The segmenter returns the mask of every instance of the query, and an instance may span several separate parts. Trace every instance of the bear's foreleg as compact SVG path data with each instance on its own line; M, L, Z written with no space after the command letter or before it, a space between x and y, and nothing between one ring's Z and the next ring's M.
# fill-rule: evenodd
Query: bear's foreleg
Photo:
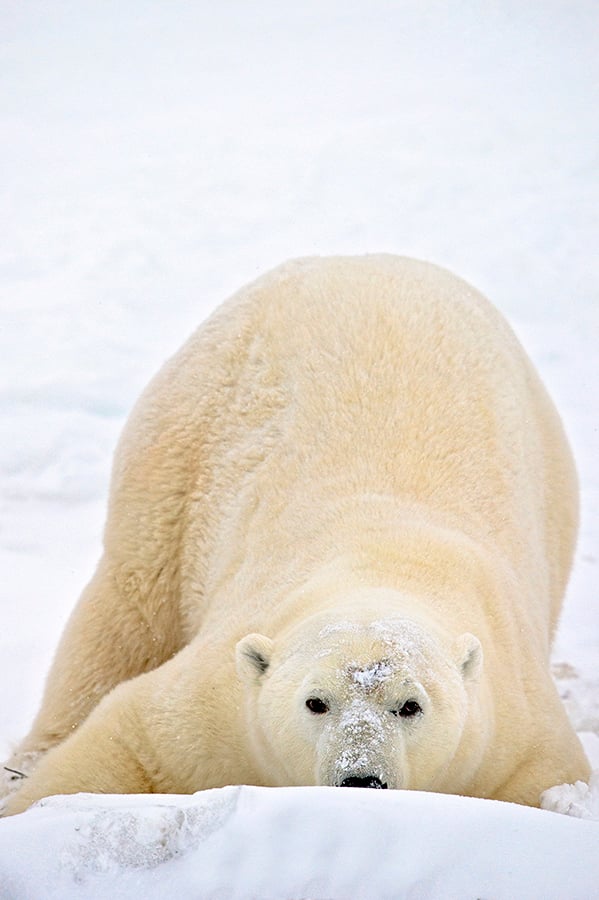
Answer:
M538 734L530 744L527 753L519 760L511 775L492 795L492 799L518 803L539 808L541 794L552 786L579 781L588 781L591 769L581 744L569 721L556 693L552 692L552 696L544 697L544 708L553 714L548 718L552 725L545 733Z
M118 688L95 709L81 728L65 741L47 752L30 775L22 780L18 791L6 798L0 806L0 814L4 816L22 812L35 802L47 796L83 792L102 793L150 793L156 790L151 773L147 764L149 748L134 700L136 683L133 681ZM146 753L139 754L138 747L143 747Z
M121 577L117 566L104 558L92 580L83 593L71 616L63 634L47 679L42 704L30 732L6 763L4 794L20 787L19 771L27 775L45 752L63 741L72 734L107 693L120 683L159 666L177 652L181 645L180 623L176 609L166 596L159 612L150 614L144 603L143 586Z

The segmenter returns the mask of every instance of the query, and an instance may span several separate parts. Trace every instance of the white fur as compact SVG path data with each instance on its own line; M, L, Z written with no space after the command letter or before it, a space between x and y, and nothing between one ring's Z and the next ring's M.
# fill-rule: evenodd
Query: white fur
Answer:
M506 321L471 287L448 272L428 264L391 256L297 260L271 272L225 303L150 383L131 416L116 453L103 557L62 638L33 729L15 754L50 751L7 806L13 813L46 793L79 791L193 791L229 783L290 784L336 783L344 771L374 770L390 785L443 790L536 804L543 788L588 776L588 766L550 679L549 650L572 559L577 521L577 489L574 468L558 416ZM305 689L316 681L330 692L333 712L322 718L306 715ZM387 707L402 700L406 680L424 706L419 720L396 720Z

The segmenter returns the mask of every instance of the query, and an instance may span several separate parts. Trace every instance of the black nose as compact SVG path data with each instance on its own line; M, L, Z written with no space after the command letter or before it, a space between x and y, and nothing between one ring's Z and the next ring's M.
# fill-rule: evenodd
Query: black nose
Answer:
M387 783L382 783L380 779L371 775L362 777L352 776L345 779L340 783L340 787L355 787L362 788L387 789Z

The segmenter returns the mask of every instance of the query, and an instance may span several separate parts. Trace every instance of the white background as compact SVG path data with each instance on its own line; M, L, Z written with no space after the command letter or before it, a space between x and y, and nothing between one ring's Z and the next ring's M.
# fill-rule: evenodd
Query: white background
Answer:
M450 268L482 290L508 317L541 372L564 418L581 472L582 522L578 553L554 656L569 711L578 729L599 735L599 611L597 581L599 552L599 6L591 0L478 2L315 0L301 2L113 2L2 0L0 15L0 652L0 758L27 729L40 698L43 678L64 622L99 555L112 449L129 408L149 377L213 308L238 286L291 255L388 251L425 258Z

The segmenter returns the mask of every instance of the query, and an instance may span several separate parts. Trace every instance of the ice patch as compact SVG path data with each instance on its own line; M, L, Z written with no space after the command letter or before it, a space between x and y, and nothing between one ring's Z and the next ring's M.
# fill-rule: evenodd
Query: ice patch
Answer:
M383 660L364 668L350 668L351 676L354 681L366 690L370 690L379 685L393 676L395 670L389 660Z
M541 796L541 808L578 818L599 821L599 769L595 769L591 776L588 784L582 781L578 781L573 784L565 784L553 787L545 791Z

